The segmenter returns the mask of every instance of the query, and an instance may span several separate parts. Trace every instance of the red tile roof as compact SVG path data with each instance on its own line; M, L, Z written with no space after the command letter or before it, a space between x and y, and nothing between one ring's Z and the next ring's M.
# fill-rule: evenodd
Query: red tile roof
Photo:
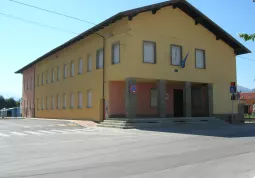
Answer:
M255 92L252 92L248 93L240 93L240 99L243 100L255 100Z

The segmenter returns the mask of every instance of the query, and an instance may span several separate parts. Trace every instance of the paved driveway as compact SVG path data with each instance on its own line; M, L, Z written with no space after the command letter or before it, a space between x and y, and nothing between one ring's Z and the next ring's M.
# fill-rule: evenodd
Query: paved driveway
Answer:
M69 122L45 120L0 120L0 178L4 177L9 178L16 177L57 178L55 177L68 178L148 178L152 177L161 178L181 178L185 177L192 178L222 178L235 177L239 178L243 177L251 178L255 176L255 129L251 126L225 126L221 128L209 128L204 131L202 127L198 128L190 127L176 129L158 130L154 131L150 130L126 130L99 128L85 128Z

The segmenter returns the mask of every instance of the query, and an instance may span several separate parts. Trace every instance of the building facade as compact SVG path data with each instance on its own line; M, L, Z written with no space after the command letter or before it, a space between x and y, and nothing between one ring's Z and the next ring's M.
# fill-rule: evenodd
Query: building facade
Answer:
M99 121L109 117L125 117L129 118L144 117L183 117L216 116L222 118L227 117L232 110L232 103L229 92L229 82L236 82L236 67L235 56L251 52L186 1L168 1L119 13L53 50L16 72L21 73L32 64L35 65L35 95L34 99L35 105L35 117L50 118L85 119ZM234 112L237 113L237 102L234 102Z
M22 113L22 117L32 118L35 117L34 97L35 93L34 83L35 79L34 80L35 72L35 65L31 65L33 66L29 67L23 71L23 76L22 99L21 107Z

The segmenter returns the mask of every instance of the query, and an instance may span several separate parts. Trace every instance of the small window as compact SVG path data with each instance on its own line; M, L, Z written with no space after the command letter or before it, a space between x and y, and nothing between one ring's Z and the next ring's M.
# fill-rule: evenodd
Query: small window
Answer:
M44 85L44 73L42 73L41 78L41 85Z
M60 109L60 97L61 96L57 95L57 109Z
M78 74L82 74L83 72L83 61L84 60L80 59L78 61L78 67L79 71L78 69Z
M75 72L75 66L74 62L71 62L71 69L70 76L73 77Z
M103 49L99 49L101 50L97 50L96 59L97 59L96 62L96 68L98 69L102 69L103 67L103 59L104 61L103 56L104 56L103 52L104 54Z
M53 68L51 72L51 78L52 76L51 81L53 83L55 79L55 77L54 73L55 75L54 70Z
M182 47L180 46L175 45L171 45L171 64L176 66L180 66L182 58Z
M37 75L37 86L39 86L40 80L40 75Z
M55 105L54 100L54 96L52 96L51 99L51 108L53 111L54 107L54 103Z
M146 63L150 63L155 64L156 62L156 43L154 42L144 41L143 44L143 62Z
M65 63L64 66L63 70L64 72L63 71L64 77L65 80L67 77L67 65Z
M26 85L26 90L30 89L29 88L29 80L27 80Z
M47 96L46 97L46 110L50 109L49 108L49 100Z
M63 109L66 109L66 94L63 94Z
M49 77L48 71L46 71L46 84L50 83L49 82L49 79L48 81Z
M74 95L75 94L71 93L70 98L70 108L73 109L74 107Z
M88 55L87 62L87 72L91 72L92 70L92 56L90 55Z
M31 79L30 86L31 91L33 87L33 80L31 76L31 78L30 81Z
M112 45L112 64L116 64L120 63L120 43L116 43Z
M38 111L40 107L39 104L40 100L39 102L39 98L37 98L37 109Z
M41 105L41 109L44 110L44 98L42 96Z
M60 79L60 67L57 67L57 81L61 80Z
M151 97L150 101L151 103L151 107L157 107L158 103L158 98L157 89L151 89Z
M88 90L87 93L87 108L91 108L92 106L92 94L91 90Z
M205 51L204 50L196 49L195 52L196 68L204 69L205 67Z
M82 99L83 95L82 97L82 92L78 92L78 108L82 108L83 100L82 101L83 97Z

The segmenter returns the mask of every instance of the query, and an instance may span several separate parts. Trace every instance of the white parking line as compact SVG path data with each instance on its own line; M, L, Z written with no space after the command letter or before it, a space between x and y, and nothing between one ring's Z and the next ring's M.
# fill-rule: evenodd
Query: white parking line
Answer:
M0 132L0 137L8 137L10 136L2 133L1 134Z
M25 131L23 132L35 135L42 135L42 133L40 133L32 131Z
M9 132L12 134L20 136L26 136L27 134L22 133L18 132Z
M38 132L49 134L53 134L57 132L48 131L42 130L38 130Z
M49 130L51 131L61 133L68 133L66 131L60 130Z

